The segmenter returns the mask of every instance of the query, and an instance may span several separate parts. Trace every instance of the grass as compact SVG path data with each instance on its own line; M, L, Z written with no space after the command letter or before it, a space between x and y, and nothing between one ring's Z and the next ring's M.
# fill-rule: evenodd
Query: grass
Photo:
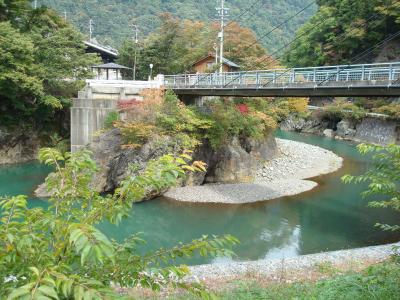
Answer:
M315 266L315 270L322 276L317 277L316 281L306 281L295 283L287 283L265 282L261 283L250 276L231 282L213 288L215 295L212 299L228 300L400 300L400 258L397 255L388 261L370 266L359 272L354 271L342 272L334 266L328 263L322 263ZM163 294L155 294L152 292L146 296L144 294L135 296L134 299L139 299L154 300L158 299L181 300L193 300L197 298L182 291L179 292L171 290Z
M236 287L220 293L218 295L220 299L250 300L272 299L276 300L303 299L317 299L332 300L340 299L363 300L368 299L391 300L400 299L400 261L392 261L372 266L360 273L349 273L313 283L303 283L272 285L267 287L263 287L253 282L241 282L236 284Z

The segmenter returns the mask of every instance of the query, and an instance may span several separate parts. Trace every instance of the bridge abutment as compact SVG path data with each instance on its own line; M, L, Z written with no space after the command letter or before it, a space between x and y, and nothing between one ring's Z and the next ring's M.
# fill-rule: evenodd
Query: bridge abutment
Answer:
M130 100L142 100L141 91L145 89L156 88L160 88L164 82L161 76L152 81L110 81L88 80L84 89L78 93L78 98L73 99L73 104L70 110L71 116L71 151L74 152L89 144L98 131L104 128L104 123L107 116L110 112L117 110L119 101Z

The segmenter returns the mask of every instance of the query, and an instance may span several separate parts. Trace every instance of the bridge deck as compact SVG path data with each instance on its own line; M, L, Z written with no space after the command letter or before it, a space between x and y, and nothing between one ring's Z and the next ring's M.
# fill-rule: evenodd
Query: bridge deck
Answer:
M165 88L173 89L177 94L184 95L213 96L290 96L294 97L313 96L400 96L400 62L389 63L354 65L329 66L321 67L267 70L244 72L222 73L192 74L172 75L165 76L164 81Z

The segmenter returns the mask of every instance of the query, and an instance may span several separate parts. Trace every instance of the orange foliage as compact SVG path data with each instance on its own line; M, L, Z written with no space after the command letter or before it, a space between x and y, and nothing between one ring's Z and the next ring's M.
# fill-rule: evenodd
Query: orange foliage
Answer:
M139 100L127 102L131 105L126 105L123 109L126 116L125 120L128 122L154 123L157 113L161 108L164 99L165 89L145 89L141 91L140 95L144 99L141 101Z

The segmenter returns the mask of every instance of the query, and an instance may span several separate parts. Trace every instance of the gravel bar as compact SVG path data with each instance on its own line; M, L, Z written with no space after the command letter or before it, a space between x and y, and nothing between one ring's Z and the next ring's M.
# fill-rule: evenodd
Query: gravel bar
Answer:
M353 265L358 262L362 263L368 261L377 263L388 259L393 253L394 246L400 247L400 242L392 244L353 249L319 253L279 259L268 259L244 262L236 262L234 261L193 266L190 266L191 274L187 279L188 281L211 280L235 278L248 274L255 274L272 278L279 276L283 269L288 273L292 272L303 271L314 268L321 264L343 265L346 264Z
M341 168L343 159L332 152L316 146L290 140L276 139L279 152L277 157L261 165L259 170L253 183L225 184L212 184L200 186L189 186L171 189L163 195L171 199L184 202L218 203L237 204L250 203L274 199L286 196L290 196L302 193L311 190L317 186L316 182L304 179L315 177L319 175L331 173Z

